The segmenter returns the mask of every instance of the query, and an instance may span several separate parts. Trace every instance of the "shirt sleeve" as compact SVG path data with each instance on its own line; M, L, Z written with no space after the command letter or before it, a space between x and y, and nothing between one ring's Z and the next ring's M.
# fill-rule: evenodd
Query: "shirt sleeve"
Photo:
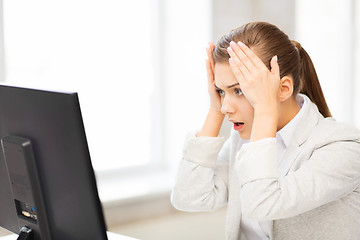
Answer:
M239 180L242 185L241 196L241 202L242 214L246 217L261 220L273 220L292 217L311 210L325 204L339 199L351 193L360 183L360 143L355 141L341 141L330 143L315 150L311 156L297 171L291 172L286 176L279 180L277 171L276 142L272 139L264 139L252 143L244 144L243 148L238 152L236 159L236 170Z
M225 153L230 151L230 139L224 145L225 139L222 137L196 137L194 133L189 133L184 144L183 156L178 169L177 179L171 195L171 201L173 206L179 210L196 212L203 211L212 211L220 208L227 204L228 191L227 193L228 178L228 164L224 164L229 161L223 158L230 156Z

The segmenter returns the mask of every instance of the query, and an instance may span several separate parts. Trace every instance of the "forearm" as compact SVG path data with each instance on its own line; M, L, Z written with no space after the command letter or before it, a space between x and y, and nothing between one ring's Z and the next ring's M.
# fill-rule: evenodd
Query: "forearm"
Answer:
M197 137L201 137L203 136L210 137L218 137L222 123L224 119L225 115L220 112L217 111L210 108L202 128L198 134L197 133Z
M218 159L221 163L228 156L220 153L229 151L229 141L224 145L225 139L221 137L217 138L205 137L199 138L191 133L187 135L184 146L183 157L179 166L177 180L172 192L172 204L178 209L188 211L207 211L214 210L226 204L227 194L228 170L228 166L223 164L217 164Z
M179 166L179 170L176 183L172 191L171 198L172 205L176 208L180 210L193 212L206 211L212 211L220 208L227 203L227 168L224 166L213 168L204 167L192 162L185 160L183 160Z
M254 118L251 135L251 142L265 138L276 137L277 128L278 116L276 108L266 107L268 108L256 109L254 111Z

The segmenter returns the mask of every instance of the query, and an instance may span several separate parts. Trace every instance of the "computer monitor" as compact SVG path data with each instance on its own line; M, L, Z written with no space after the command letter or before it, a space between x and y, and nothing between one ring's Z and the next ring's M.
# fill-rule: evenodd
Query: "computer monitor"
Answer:
M92 239L100 240L107 239L105 223L102 208L98 194L95 176L91 162L77 93L58 92L4 85L0 85L0 128L1 150L0 157L0 226L13 232L19 234L19 239L30 239L32 232L32 240L67 240Z

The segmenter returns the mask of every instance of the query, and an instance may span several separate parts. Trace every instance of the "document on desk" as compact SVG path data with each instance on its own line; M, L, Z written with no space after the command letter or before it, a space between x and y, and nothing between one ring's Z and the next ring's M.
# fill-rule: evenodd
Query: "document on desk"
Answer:
M137 239L125 236L110 232L107 232L108 240L139 240Z

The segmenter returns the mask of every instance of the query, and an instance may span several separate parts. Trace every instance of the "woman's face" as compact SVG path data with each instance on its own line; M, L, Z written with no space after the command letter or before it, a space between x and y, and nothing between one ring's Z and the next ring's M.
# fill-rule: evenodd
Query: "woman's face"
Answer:
M221 105L222 103L221 112L227 115L229 120L233 122L235 130L239 132L240 137L244 139L250 139L254 116L254 109L242 93L239 84L232 71L229 64L225 63L216 63L214 71L215 79L215 86L217 90L221 97Z

